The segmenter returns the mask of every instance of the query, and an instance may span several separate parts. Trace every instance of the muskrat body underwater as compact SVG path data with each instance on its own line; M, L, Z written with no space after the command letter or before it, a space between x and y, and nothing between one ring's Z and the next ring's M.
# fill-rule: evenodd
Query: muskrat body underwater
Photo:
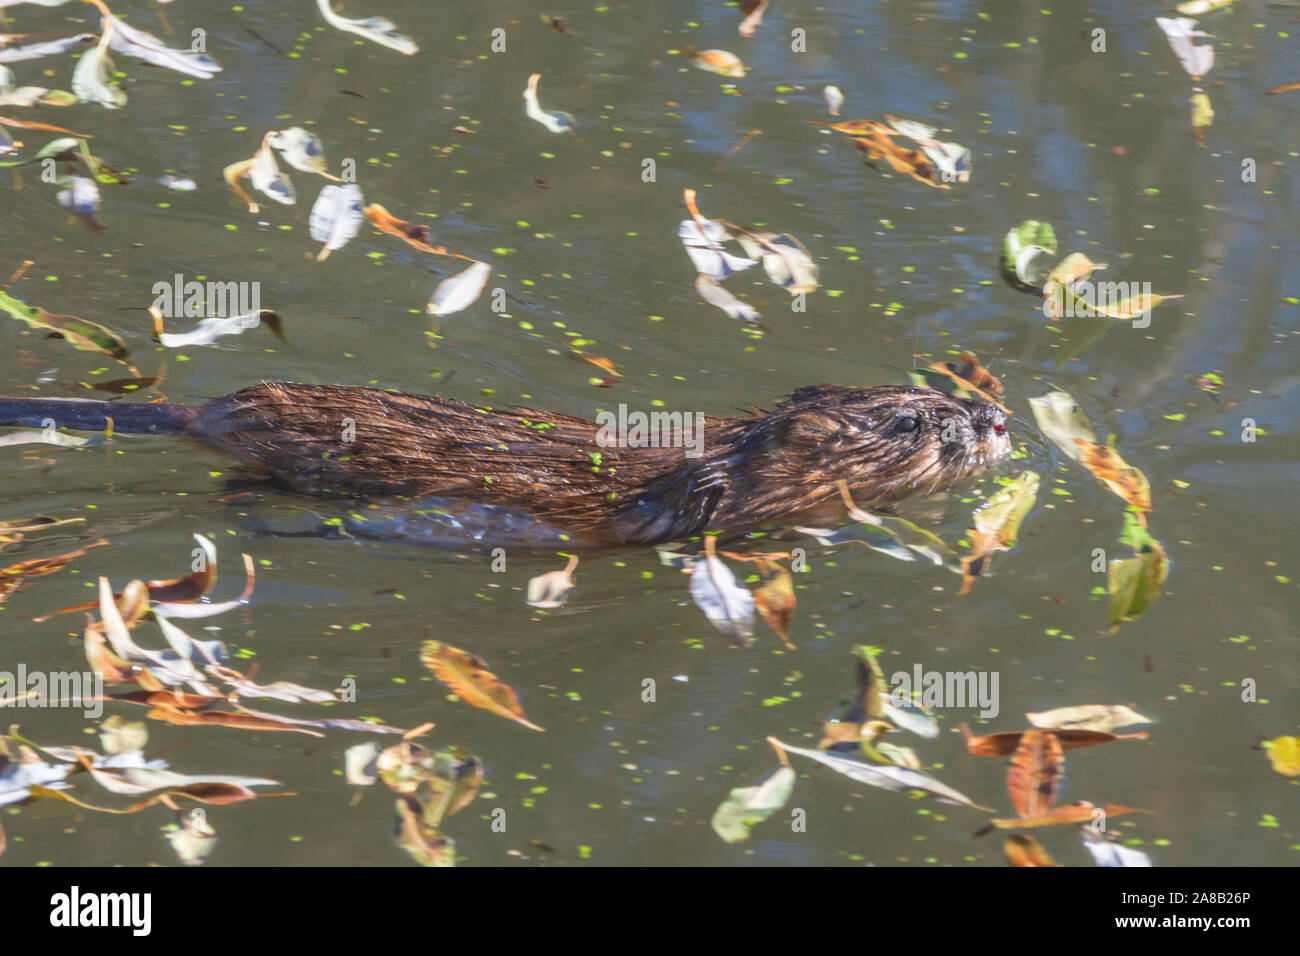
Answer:
M682 447L625 447L594 421L520 408L494 409L439 397L364 388L267 382L197 405L115 403L74 399L0 398L0 425L104 430L111 416L115 432L187 435L308 495L372 499L443 497L493 505L530 514L595 546L663 543L710 531L733 531L795 522L840 509L836 481L845 480L860 507L881 508L913 494L947 487L1010 453L1004 414L997 407L924 388L889 386L863 388L823 385L802 387L770 411L706 421L703 447L694 458Z

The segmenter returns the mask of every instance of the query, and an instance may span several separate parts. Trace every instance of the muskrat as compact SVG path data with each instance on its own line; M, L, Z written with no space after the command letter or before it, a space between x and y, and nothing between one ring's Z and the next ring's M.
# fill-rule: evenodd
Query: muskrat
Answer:
M706 421L704 446L695 457L672 447L605 447L598 424L576 417L521 408L481 408L453 399L367 388L267 382L195 406L60 399L0 398L0 425L104 430L111 416L115 432L187 435L301 491L318 496L382 499L438 496L489 504L527 513L598 546L661 543L713 531L735 531L796 522L841 508L836 482L843 478L860 508L883 508L913 493L943 489L1010 453L1005 414L993 405L918 387L817 385L800 388L770 411Z

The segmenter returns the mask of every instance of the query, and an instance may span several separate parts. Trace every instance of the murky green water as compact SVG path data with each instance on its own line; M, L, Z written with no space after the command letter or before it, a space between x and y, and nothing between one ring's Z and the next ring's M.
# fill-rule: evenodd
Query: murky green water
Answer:
M216 596L233 594L240 550L260 561L253 604L202 624L261 666L257 677L329 688L355 674L360 701L331 711L409 727L435 720L432 744L465 746L487 763L483 795L445 826L465 864L1001 863L1000 837L972 838L986 814L854 785L823 770L800 778L789 806L806 810L806 833L773 819L735 848L713 836L708 819L730 788L752 784L774 766L767 735L808 746L852 689L851 645L880 645L888 669L997 670L1002 715L982 726L970 711L946 710L938 740L907 739L940 779L1009 817L1003 761L968 756L954 727L965 718L990 731L1022 729L1024 713L1072 704L1127 703L1153 720L1148 739L1071 752L1063 798L1153 809L1111 823L1163 865L1289 865L1298 857L1296 784L1272 771L1257 741L1297 731L1296 415L1298 93L1268 98L1263 90L1296 80L1296 8L1247 2L1205 21L1219 58L1205 84L1218 114L1201 149L1188 128L1190 83L1152 21L1158 5L1010 2L774 4L752 40L736 37L737 9L720 3L552 5L573 35L555 33L527 3L349 3L348 16L390 15L424 50L408 58L325 27L310 1L168 7L179 37L201 26L224 73L201 82L120 57L132 87L127 109L39 110L39 118L93 134L96 153L138 181L104 189L103 234L70 220L35 174L0 191L6 273L26 257L37 263L12 291L52 311L78 314L116 328L171 401L196 402L266 378L376 385L590 415L621 402L726 414L813 382L898 383L914 352L972 348L1000 375L1044 489L1020 541L965 598L949 573L860 550L811 548L788 653L765 631L753 650L733 650L690 602L686 579L645 550L585 557L569 604L548 614L524 605L526 581L562 562L511 555L502 574L487 559L384 544L259 536L256 529L328 508L288 496L222 504L229 462L173 440L128 435L97 449L3 448L0 517L85 516L85 531L35 536L5 558L39 557L103 535L113 541L10 599L0 612L5 661L47 671L81 667L78 620L28 618L91 597L94 580L182 575L195 529L218 541L226 574ZM212 864L401 864L407 859L389 840L392 797L380 784L353 805L341 755L360 736L334 730L324 738L151 724L150 750L180 770L272 775L298 795L209 810L220 839ZM510 311L495 315L487 299L446 320L432 349L423 302L453 266L369 229L321 265L305 223L321 181L292 170L300 203L249 215L220 179L223 166L252 154L264 131L297 124L319 133L331 164L355 158L365 199L431 228L433 242L491 262ZM1153 486L1152 528L1174 564L1159 602L1110 637L1092 549L1116 549L1123 504L1041 439L1025 402L1053 385L1069 391ZM683 188L697 188L703 213L798 235L821 264L823 287L801 315L754 272L727 283L761 309L770 334L757 340L697 297L675 232ZM1034 301L1000 281L996 254L1004 231L1026 217L1052 221L1065 251L1112 263L1110 276L1187 296L1156 309L1149 329L1079 318L1046 329ZM172 862L161 808L116 818L46 801L3 815L10 865ZM848 141L804 122L825 117L824 84L844 90L846 118L897 112L933 120L976 153L973 180L945 192L868 168ZM262 283L262 305L283 314L288 345L263 330L165 354L149 340L151 287L174 275ZM81 394L72 383L122 375L117 365L0 322L4 393ZM516 691L543 735L450 700L416 656L429 637L479 653ZM80 712L48 709L3 717L43 744L86 742ZM94 29L80 6L8 8L9 31ZM530 72L542 72L542 105L576 115L577 134L556 137L524 117L520 94ZM953 542L970 523L961 494L904 511ZM734 50L751 70L738 82L684 67L683 46ZM20 81L68 87L71 56L13 65ZM623 373L610 390L589 384L598 369L565 357L573 339ZM1038 831L1061 862L1091 865L1071 829ZM171 192L153 182L168 170L196 178L197 192ZM159 33L150 4L122 1L118 12ZM1228 384L1212 397L1196 381L1216 369ZM1238 440L1247 416L1266 430L1253 445ZM717 172L729 148L750 129L763 130ZM264 709L318 716L317 709L262 702ZM807 52L791 52L791 29L806 30ZM495 27L506 29L507 51L489 52ZM1257 682L1259 702L1241 702L1244 679ZM1257 183L1241 182L1244 158L1256 160ZM657 681L657 702L642 703L643 679ZM1107 53L1090 49L1096 27L1107 30ZM657 181L642 182L643 158L656 159Z

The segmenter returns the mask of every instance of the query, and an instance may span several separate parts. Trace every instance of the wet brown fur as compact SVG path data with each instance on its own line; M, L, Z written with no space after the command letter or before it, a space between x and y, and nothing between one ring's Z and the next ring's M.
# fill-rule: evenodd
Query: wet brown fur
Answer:
M682 448L604 448L596 441L601 425L581 418L526 409L477 407L452 399L371 389L263 382L189 411L185 431L237 459L259 467L305 493L369 498L443 496L521 509L571 533L609 544L663 542L709 531L743 529L785 521L837 505L836 480L845 478L862 508L886 506L914 492L940 489L1009 452L1002 413L987 404L962 400L928 389L888 386L861 388L821 385L802 388L772 410L734 419L706 419L703 455L689 459ZM904 431L898 423L912 418L919 427ZM945 423L954 430L949 440L939 441ZM355 434L352 442L343 441L349 422Z

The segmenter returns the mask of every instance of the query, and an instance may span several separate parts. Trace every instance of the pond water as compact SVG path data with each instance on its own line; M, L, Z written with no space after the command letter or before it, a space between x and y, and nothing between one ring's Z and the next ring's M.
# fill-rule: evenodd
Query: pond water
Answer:
M195 530L217 542L224 571L213 598L237 594L240 551L258 563L251 604L187 627L194 636L219 637L257 677L331 689L354 677L358 699L328 711L408 728L432 720L429 746L466 748L486 766L480 797L444 824L460 865L1002 864L1001 835L973 836L989 815L922 796L863 787L796 757L800 777L787 808L734 847L714 836L709 820L730 789L755 784L776 765L765 737L811 748L854 690L853 645L879 646L884 670L996 671L1000 715L942 707L937 739L897 735L941 781L1010 817L1003 759L969 756L955 728L965 719L981 734L1026 728L1023 714L1076 704L1127 704L1151 720L1148 738L1070 752L1061 798L1153 810L1112 819L1111 832L1164 865L1294 865L1300 844L1295 782L1273 771L1259 741L1297 733L1297 410L1300 94L1263 94L1297 79L1297 7L1248 2L1203 19L1219 58L1203 82L1216 114L1200 148L1189 125L1191 82L1152 20L1159 7L1121 2L774 2L752 38L737 37L738 8L718 2L548 4L568 33L547 26L532 3L348 2L344 16L389 15L422 49L409 57L327 26L311 1L167 5L174 46L200 27L222 72L205 81L118 56L130 90L128 106L5 111L91 133L94 152L135 181L102 188L101 233L69 217L31 166L0 188L6 275L25 258L35 263L11 291L33 305L103 323L123 336L142 375L166 377L149 395L191 405L267 378L384 387L591 416L622 403L727 415L820 381L860 386L904 382L914 354L973 349L1004 384L1013 440L1044 483L1018 541L964 597L954 574L852 546L824 548L809 539L788 651L761 624L753 648L734 649L691 602L687 578L644 548L584 555L566 605L542 612L524 603L529 578L564 565L560 556L508 552L504 571L487 555L367 540L266 534L339 516L338 506L282 493L225 501L232 464L212 451L162 436L124 436L85 450L34 445L0 448L0 519L85 517L7 549L0 564L56 553L105 536L111 541L0 604L4 666L53 671L83 667L79 616L30 619L93 598L95 582L185 575ZM219 837L211 865L408 864L390 837L393 796L381 783L358 793L342 777L344 749L367 738L337 729L321 737L151 723L148 751L183 771L271 776L296 795L207 809ZM321 263L306 220L322 180L289 167L299 201L250 214L221 179L223 167L252 155L264 133L299 124L320 136L331 169L352 158L365 200L430 229L431 242L493 264L487 294L432 335L424 306L435 284L464 266L368 228ZM1096 547L1116 558L1124 503L1042 437L1026 400L1063 388L1152 484L1151 526L1173 568L1152 607L1108 636L1105 575L1092 570ZM821 267L821 286L799 314L757 268L727 283L764 314L761 336L699 299L676 231L690 187L705 215L797 235ZM1105 276L1184 296L1154 309L1149 327L1092 317L1046 322L1037 302L1001 279L1001 237L1025 218L1052 222L1062 248L1111 265ZM1 811L9 865L176 862L158 829L173 818L163 807L115 817L44 799ZM843 119L895 113L931 122L974 153L972 179L941 190L867 164L847 138L823 129L825 84L844 91ZM261 327L207 346L164 349L151 340L152 288L175 276L260 284L261 306L281 314L286 342ZM124 377L122 366L6 319L0 325L3 393L94 396L76 383ZM481 655L544 734L451 699L418 658L429 638ZM951 543L963 538L974 504L996 487L989 477L900 511ZM0 714L38 744L94 743L78 709ZM95 32L93 9L7 6L5 32ZM521 92L536 71L544 108L572 112L577 130L557 136L524 116ZM75 53L11 65L19 81L68 89ZM684 47L735 51L749 71L736 80L689 67ZM1036 833L1060 862L1092 866L1072 827ZM161 36L153 3L118 1L114 12ZM613 361L621 376L598 388L602 370L567 355L573 347ZM249 700L258 709L318 718L320 707ZM156 181L168 173L195 179L195 191L170 191ZM100 806L113 798L78 781L79 796ZM134 633L145 647L163 644L148 622ZM107 712L141 720L141 709L111 703ZM1245 418L1262 428L1254 443L1240 440ZM15 129L31 148L54 135ZM802 833L782 820L804 810Z

